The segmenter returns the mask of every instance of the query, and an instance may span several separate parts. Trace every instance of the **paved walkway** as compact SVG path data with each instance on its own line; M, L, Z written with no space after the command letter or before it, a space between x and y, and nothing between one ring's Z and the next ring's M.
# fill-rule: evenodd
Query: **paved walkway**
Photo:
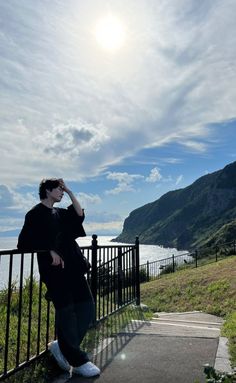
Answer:
M200 312L193 312L189 313L159 313L153 317L151 321L133 320L124 331L111 338L107 338L97 348L94 352L93 360L102 371L101 377L86 379L75 375L63 374L51 383L63 383L67 382L74 383L90 382L103 383L184 383L205 383L205 377L203 371L203 365L207 363L222 371L230 371L227 348L226 339L220 337L220 328L223 322L221 318Z

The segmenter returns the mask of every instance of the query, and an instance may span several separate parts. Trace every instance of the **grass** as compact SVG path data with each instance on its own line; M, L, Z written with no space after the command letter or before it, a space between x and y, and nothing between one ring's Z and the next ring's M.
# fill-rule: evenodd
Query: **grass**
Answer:
M230 341L229 343L229 347L230 355L231 355L234 366L236 365L236 311L233 312L228 314L227 318L226 316L226 321L223 328L222 335L226 336Z
M196 269L184 269L174 273L166 275L157 280L147 283L141 285L141 297L142 303L146 304L154 312L162 311L169 312L180 312L198 310L223 317L226 320L222 330L222 335L227 336L229 340L229 346L232 365L236 367L236 257L232 256L219 262L201 266Z
M9 370L14 368L16 364L16 355L17 347L18 343L20 347L19 364L27 360L27 356L30 358L37 354L37 342L39 339L39 352L41 352L45 349L47 341L46 337L47 331L47 301L43 298L41 302L41 311L39 316L39 285L34 279L32 282L32 304L31 308L32 312L31 316L29 315L30 311L30 302L29 298L30 280L26 279L22 290L21 315L19 310L20 296L16 283L12 283L11 294L10 317L9 325L8 362L7 370ZM7 319L7 310L8 290L6 289L0 291L0 375L3 371L4 366L5 344L5 338ZM48 331L49 338L53 338L54 334L54 310L51 304L50 306L50 321ZM17 340L18 332L18 326L20 323L20 338ZM40 337L38 340L38 326L40 322ZM30 350L27 349L27 344L30 336ZM43 286L42 292L42 296L44 296L46 290Z

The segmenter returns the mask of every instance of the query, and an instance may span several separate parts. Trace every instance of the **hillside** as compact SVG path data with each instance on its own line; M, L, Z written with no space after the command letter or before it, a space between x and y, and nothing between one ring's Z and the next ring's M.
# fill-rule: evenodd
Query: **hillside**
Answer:
M204 176L198 179L192 184L185 188L168 192L156 201L147 204L131 212L129 216L125 220L122 233L116 239L116 241L129 242L133 242L136 235L139 235L141 243L162 245L166 247L175 247L179 249L188 249L210 245L214 245L220 242L236 239L236 162L228 165L223 169Z
M197 310L216 315L223 316L236 311L236 255L215 263L206 264L198 268L189 268L177 271L176 273L165 274L160 278L151 282L141 284L141 302L147 304L150 309L155 312L161 311L170 312L192 311Z
M226 320L223 331L223 335L228 337L230 342L230 351L233 364L236 367L236 256L233 256L219 262L202 266L198 268L181 270L172 274L165 275L157 280L147 283L141 284L141 302L145 304L154 312L162 311L169 312L180 312L197 310L224 317Z

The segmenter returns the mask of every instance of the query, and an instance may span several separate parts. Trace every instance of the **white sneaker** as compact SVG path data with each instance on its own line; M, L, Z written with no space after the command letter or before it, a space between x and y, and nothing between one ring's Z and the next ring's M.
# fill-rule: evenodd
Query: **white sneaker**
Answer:
M100 375L101 372L99 368L91 362L90 361L78 367L73 367L72 373L78 374L84 377L91 377L95 376Z
M70 371L70 365L68 361L65 358L61 352L58 343L58 341L57 340L48 344L48 348L55 359L60 368L66 371Z

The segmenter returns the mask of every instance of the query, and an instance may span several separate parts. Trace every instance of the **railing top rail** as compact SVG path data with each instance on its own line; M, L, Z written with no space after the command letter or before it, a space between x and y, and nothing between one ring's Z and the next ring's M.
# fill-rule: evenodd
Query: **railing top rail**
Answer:
M131 249L136 247L136 245L134 244L132 245L97 245L98 250L100 248L110 249L108 248L131 248ZM81 248L83 248L82 245Z
M22 251L23 250L15 249L6 249L4 250L0 250L0 256L2 255L19 254L23 254L21 253L28 254L37 253L41 252L45 252L47 250L26 250L26 249Z
M19 254L26 253L24 254L32 253L36 253L45 252L49 250L36 250L38 249L33 250L29 250L25 249L26 250L12 249L3 249L5 250L0 250L0 256L2 255ZM95 248L100 249L121 248L125 248L127 252L132 250L132 249L136 247L135 243L134 245L99 245ZM90 250L93 248L92 245L88 245L90 246L81 246L79 247L83 250Z
M156 264L154 263L160 262L171 261L173 260L173 256L171 256L167 258L162 258L152 261L148 261L149 265ZM176 255L174 255L174 257L175 259L183 256L191 256L195 253L189 253L187 252L182 254ZM142 266L146 266L147 264L147 262L140 264L140 268Z
M195 253L185 252L181 254L174 255L175 257L176 258L184 256L190 256L190 255Z
M158 259L154 261L148 261L150 266L152 264L154 264L152 263L163 262L168 260L172 260L172 255L171 257ZM140 264L140 267L143 266L147 265L147 262Z

